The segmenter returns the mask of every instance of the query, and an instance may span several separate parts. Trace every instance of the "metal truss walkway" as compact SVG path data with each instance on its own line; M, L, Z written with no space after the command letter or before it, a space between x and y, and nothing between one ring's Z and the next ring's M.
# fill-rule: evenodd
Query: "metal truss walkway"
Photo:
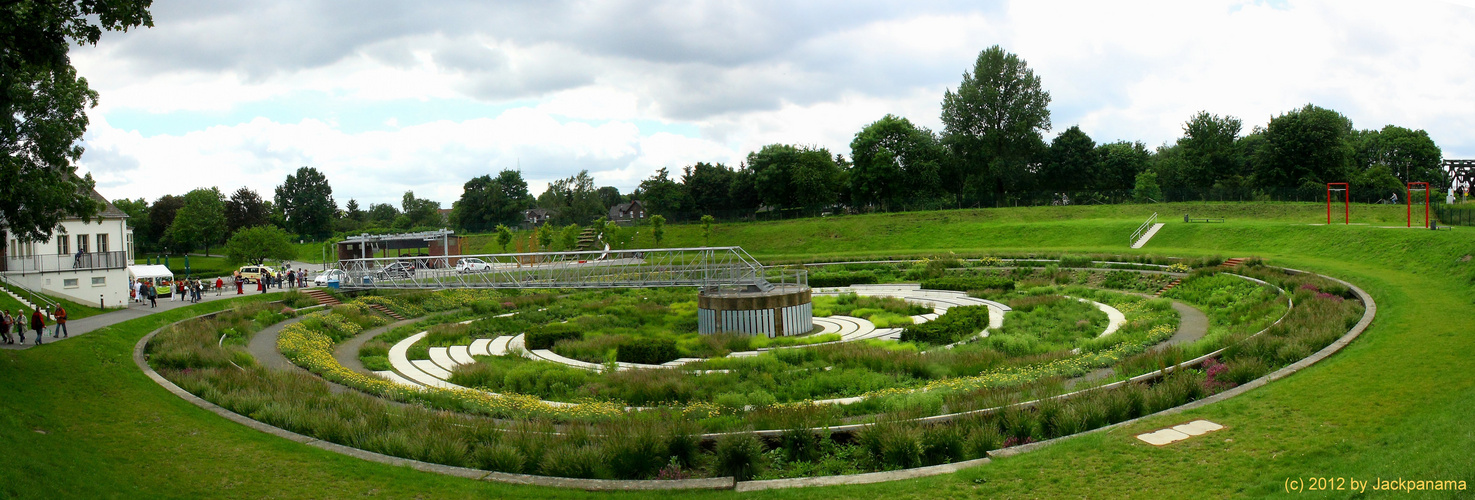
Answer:
M340 282L340 288L347 290L483 288L590 288L657 287L742 288L768 291L781 284L807 285L807 271L764 267L739 247L684 248L525 253L353 259L340 261L339 266L347 274Z

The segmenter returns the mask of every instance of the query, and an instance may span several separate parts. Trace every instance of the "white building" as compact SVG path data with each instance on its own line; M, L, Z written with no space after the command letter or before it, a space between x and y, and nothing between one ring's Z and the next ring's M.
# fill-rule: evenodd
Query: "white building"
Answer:
M100 300L108 307L126 306L129 294L127 268L134 260L133 233L126 223L127 215L93 190L92 197L105 205L91 223L78 218L64 218L47 241L22 242L8 231L0 231L6 244L0 255L0 269L8 279L38 292L61 297L83 304L98 304Z

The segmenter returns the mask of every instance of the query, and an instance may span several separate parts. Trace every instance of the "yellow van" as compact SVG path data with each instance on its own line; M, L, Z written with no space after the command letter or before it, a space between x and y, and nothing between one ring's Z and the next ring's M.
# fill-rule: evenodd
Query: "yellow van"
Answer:
M241 267L238 271L239 275L239 279L246 283L256 283L265 275L270 271L268 267L262 266L255 266L249 265Z

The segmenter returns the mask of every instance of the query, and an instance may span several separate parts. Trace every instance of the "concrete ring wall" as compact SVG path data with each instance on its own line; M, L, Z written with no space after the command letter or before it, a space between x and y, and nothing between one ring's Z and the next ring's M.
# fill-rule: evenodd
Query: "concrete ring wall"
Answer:
M702 291L698 296L698 331L702 334L711 334L723 332L737 332L770 337L800 335L813 330L812 293L811 288L796 286L779 286L768 292L740 292Z

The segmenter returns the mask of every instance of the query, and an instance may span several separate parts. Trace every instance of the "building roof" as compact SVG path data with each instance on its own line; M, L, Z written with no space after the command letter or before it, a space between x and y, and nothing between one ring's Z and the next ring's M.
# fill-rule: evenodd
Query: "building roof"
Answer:
M90 189L90 195L94 200L103 204L103 208L98 213L98 217L111 218L129 218L127 214L119 209L94 189Z

